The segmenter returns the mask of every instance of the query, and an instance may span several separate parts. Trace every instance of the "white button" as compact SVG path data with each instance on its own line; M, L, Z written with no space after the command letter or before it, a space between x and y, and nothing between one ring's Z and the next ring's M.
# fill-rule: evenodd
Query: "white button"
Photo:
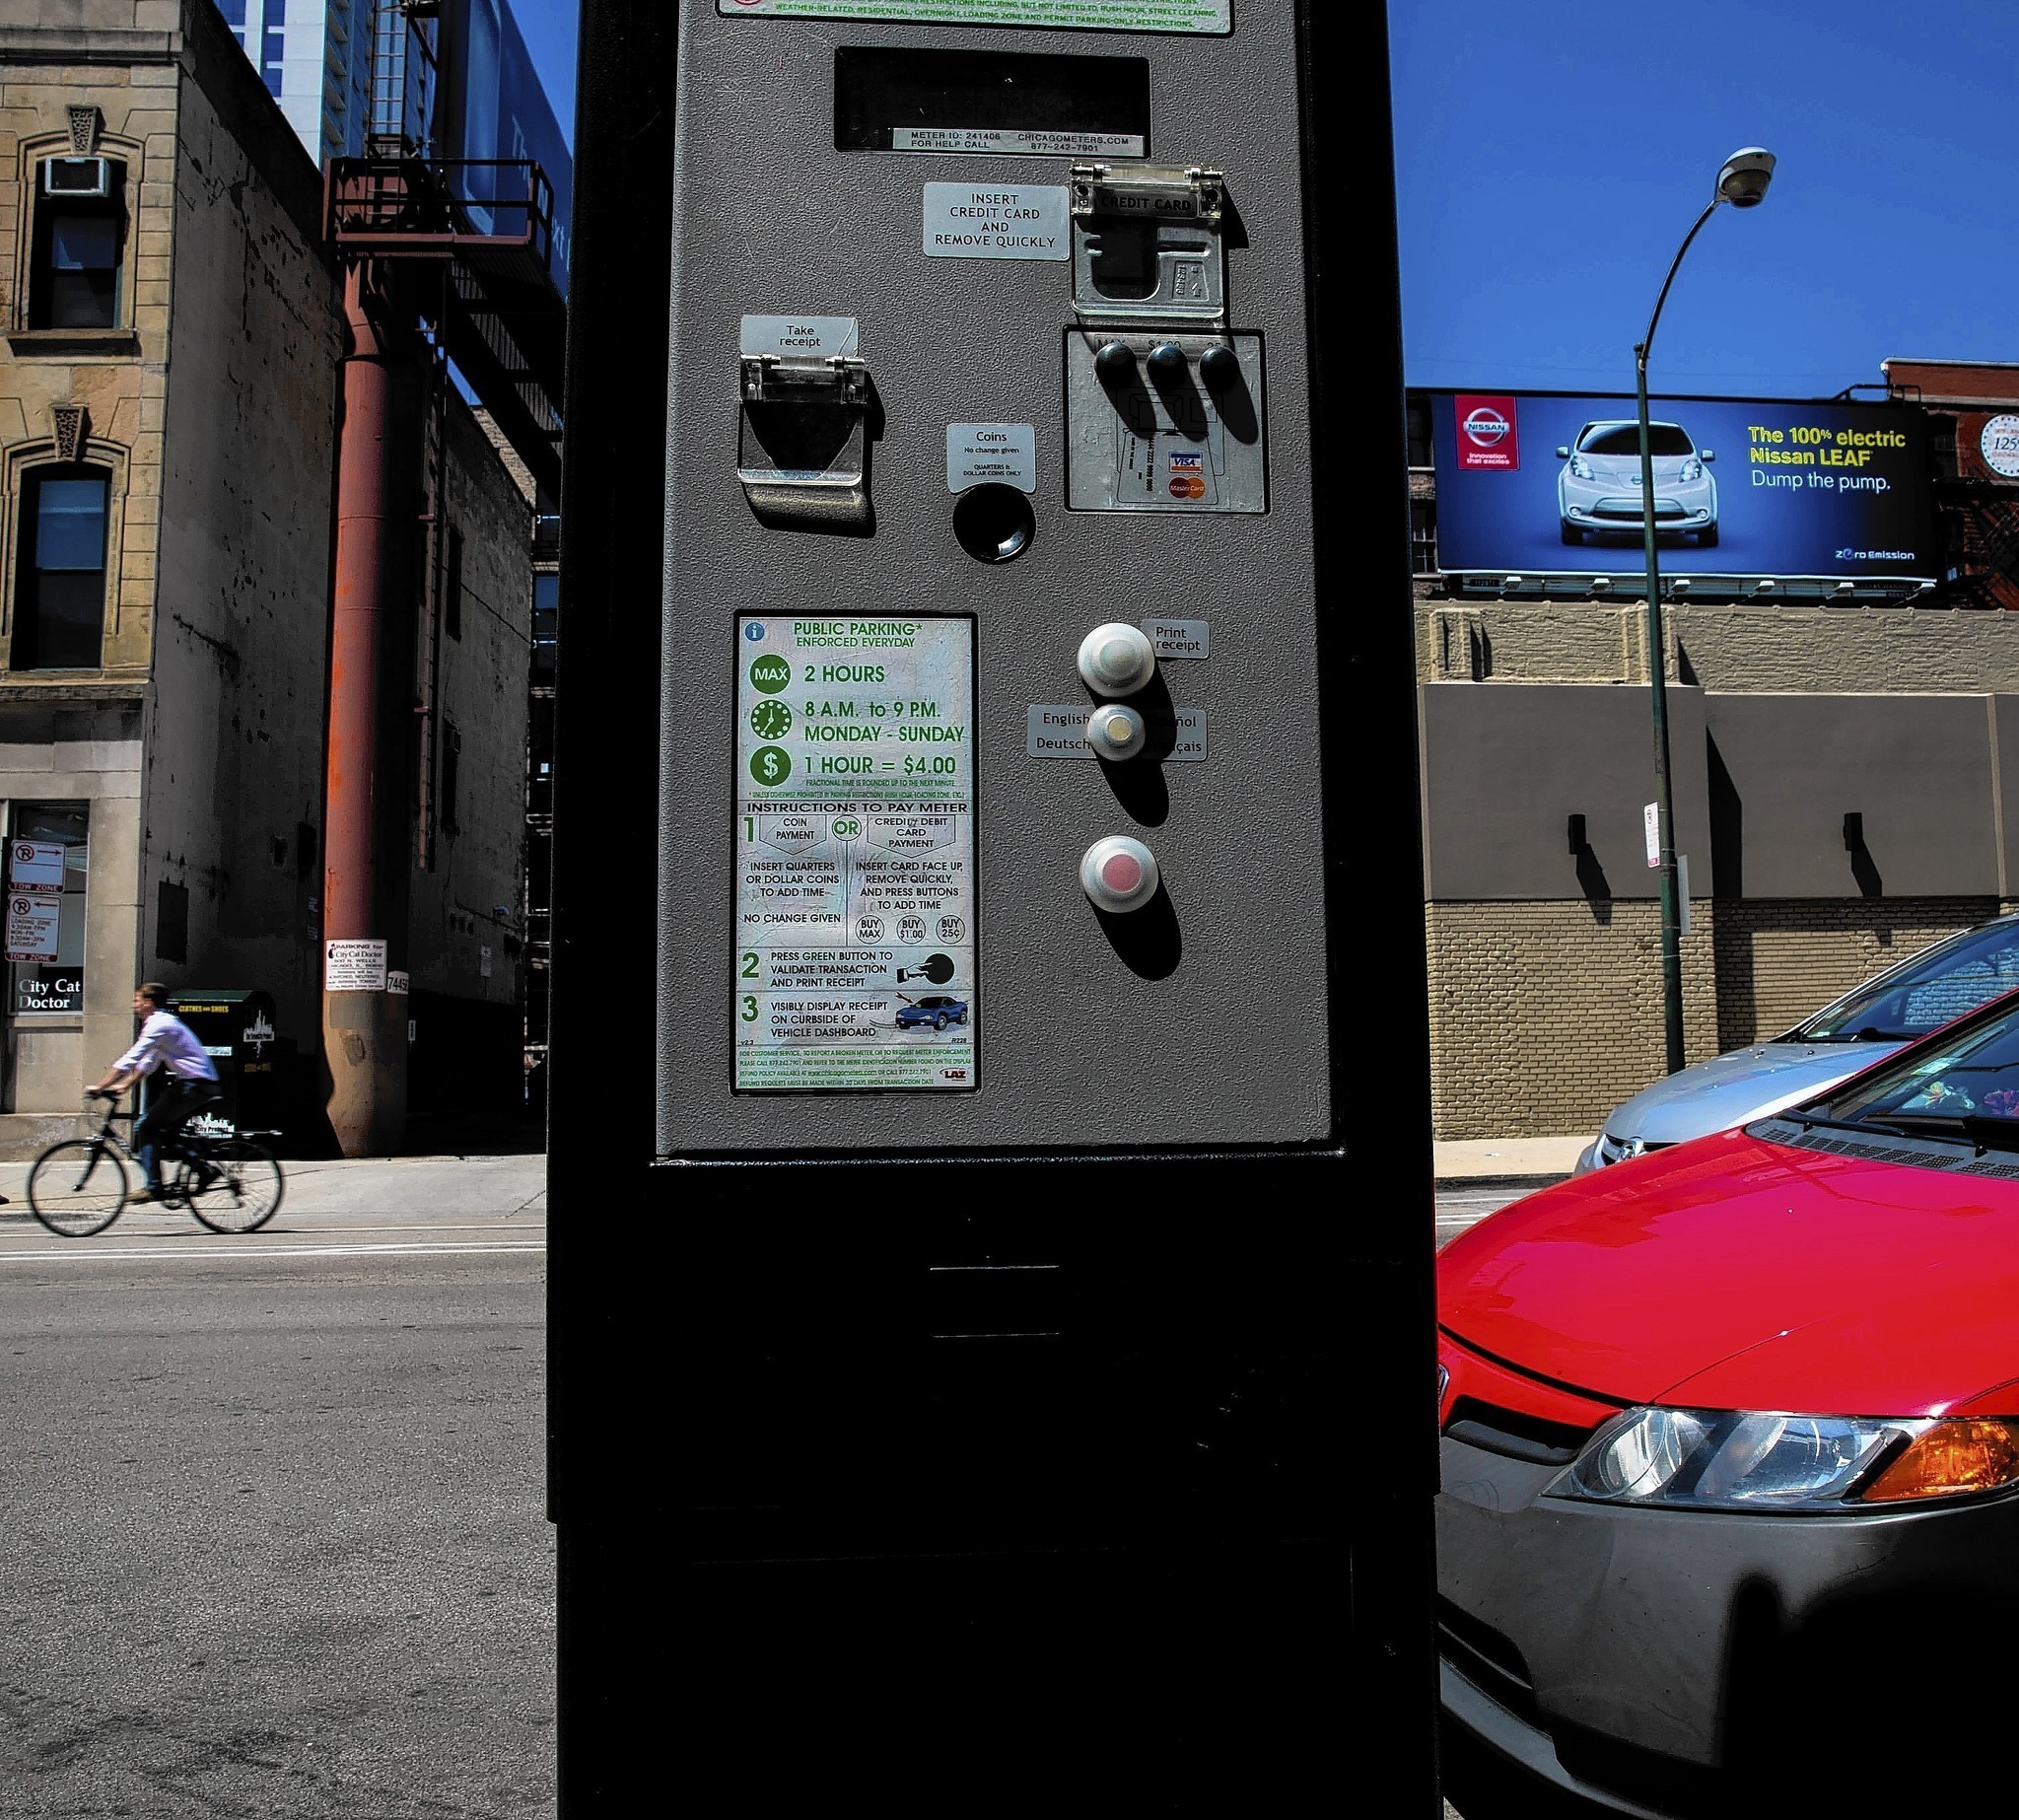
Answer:
M1155 671L1155 657L1149 640L1137 626L1116 622L1098 626L1083 639L1078 651L1078 669L1088 687L1100 694L1112 697L1133 695L1147 685Z
M1085 729L1087 742L1099 757L1112 761L1127 760L1144 750L1147 742L1147 728L1143 716L1133 708L1115 703L1103 703L1089 714Z
M1130 837L1110 836L1096 842L1083 854L1079 869L1080 883L1090 900L1099 908L1116 913L1137 910L1156 896L1159 879L1156 858L1140 842Z

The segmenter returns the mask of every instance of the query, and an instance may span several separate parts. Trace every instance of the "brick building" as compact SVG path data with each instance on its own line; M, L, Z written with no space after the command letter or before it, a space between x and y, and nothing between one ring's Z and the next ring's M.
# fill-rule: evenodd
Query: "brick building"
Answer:
M2019 903L2019 476L2000 473L1984 455L1991 419L2019 412L2019 366L1892 359L1875 393L1925 417L1938 573L1931 587L1776 582L1760 577L1677 586L1662 576L1677 848L1690 856L1691 930L1682 941L1687 1052L1692 1061L1778 1033L1843 990L1928 941ZM1640 814L1653 790L1643 578L1438 573L1429 394L1410 399L1435 1124L1441 1138L1582 1133L1663 1070L1659 917Z
M302 1063L295 1118L319 1110L323 801L340 360L346 347L341 273L324 238L319 173L209 0L15 0L0 23L0 789L1 831L61 873L11 925L0 1051L0 1155L30 1153L74 1115L81 1089L131 1040L133 980L267 991ZM520 1074L518 937L522 842L522 772L531 610L530 508L424 347L412 349L414 423L432 427L396 512L415 526L410 581L383 632L400 661L388 722L404 725L424 680L432 738L389 743L380 786L408 850L389 965L408 975L422 1024L467 1067L494 1040L504 1082Z

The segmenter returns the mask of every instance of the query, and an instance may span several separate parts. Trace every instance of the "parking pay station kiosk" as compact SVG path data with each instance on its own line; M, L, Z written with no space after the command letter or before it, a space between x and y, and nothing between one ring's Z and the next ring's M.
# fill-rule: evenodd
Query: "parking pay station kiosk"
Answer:
M1384 42L1378 10L1279 0L586 0L578 146L558 705L552 1138L553 1508L562 1547L562 1812L795 1813L841 1798L896 1814L991 1812L998 1799L1126 1811L1432 1811L1427 1511L1434 1484L1428 1132L1404 453Z

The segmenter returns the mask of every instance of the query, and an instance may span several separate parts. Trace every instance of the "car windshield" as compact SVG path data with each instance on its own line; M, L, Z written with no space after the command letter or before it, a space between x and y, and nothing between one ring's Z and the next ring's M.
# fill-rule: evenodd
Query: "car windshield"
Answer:
M1587 432L1578 444L1581 453L1600 455L1637 455L1639 452L1637 424L1627 423L1601 426ZM1653 422L1649 427L1650 454L1655 456L1691 455L1696 452L1694 446L1680 425Z
M1903 1039L1925 1034L2019 984L2019 922L2002 922L1941 941L1865 983L1795 1029L1786 1040L1818 1042Z
M1951 1127L2019 1145L2019 1005L2014 1005L1956 1038L1924 1053L1873 1071L1828 1105L1815 1108L1832 1119L1891 1124L1906 1130Z

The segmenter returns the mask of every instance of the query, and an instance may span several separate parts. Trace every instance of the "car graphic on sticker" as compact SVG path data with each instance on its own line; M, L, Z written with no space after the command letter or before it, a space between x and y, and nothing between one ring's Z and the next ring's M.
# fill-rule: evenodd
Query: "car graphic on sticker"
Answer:
M929 1026L937 1030L943 1030L950 1024L967 1024L970 1007L963 1001L946 995L933 995L900 1007L895 1017L897 1027L905 1029Z

